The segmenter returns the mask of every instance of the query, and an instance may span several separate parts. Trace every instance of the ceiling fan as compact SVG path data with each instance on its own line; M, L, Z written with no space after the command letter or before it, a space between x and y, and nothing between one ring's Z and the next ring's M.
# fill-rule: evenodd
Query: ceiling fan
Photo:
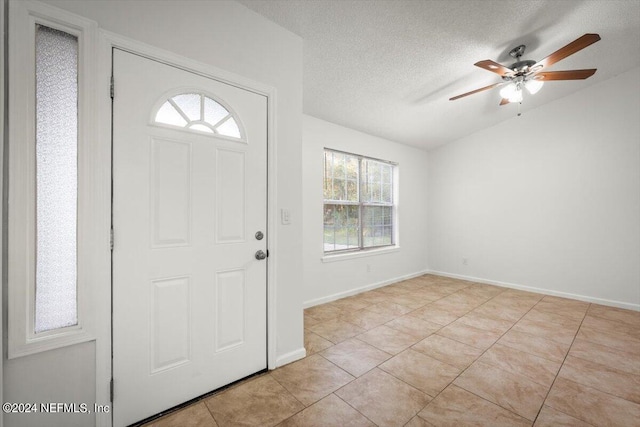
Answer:
M585 34L577 39L538 62L531 60L520 60L525 51L526 45L520 45L511 50L508 54L517 61L508 67L491 60L478 61L474 65L502 76L503 81L452 97L450 101L456 100L467 96L501 86L500 94L502 98L500 105L505 105L509 103L521 103L523 91L525 87L529 93L534 94L539 91L545 81L572 80L586 79L595 73L597 69L590 69L559 71L542 71L550 66L600 40L600 36L596 34Z

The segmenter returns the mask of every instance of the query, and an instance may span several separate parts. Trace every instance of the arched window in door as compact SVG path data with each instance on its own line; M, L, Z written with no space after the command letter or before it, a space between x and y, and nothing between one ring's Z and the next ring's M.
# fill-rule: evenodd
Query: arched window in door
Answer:
M244 135L241 129L239 122L229 110L219 102L208 96L201 93L183 93L171 97L162 104L155 114L154 121L159 124L182 128L200 133L211 134L244 141Z

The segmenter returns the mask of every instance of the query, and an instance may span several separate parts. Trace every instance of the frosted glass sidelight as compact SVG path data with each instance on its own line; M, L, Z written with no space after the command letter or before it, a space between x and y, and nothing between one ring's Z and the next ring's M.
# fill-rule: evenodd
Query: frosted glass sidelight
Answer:
M77 324L77 151L78 125L78 38L61 31L38 25L36 29L35 47L36 69L36 224L37 229L35 311L35 332L37 333Z
M243 139L238 122L225 107L213 99L202 94L190 93L184 93L172 97L162 104L155 115L155 122L191 130L226 136L237 139Z

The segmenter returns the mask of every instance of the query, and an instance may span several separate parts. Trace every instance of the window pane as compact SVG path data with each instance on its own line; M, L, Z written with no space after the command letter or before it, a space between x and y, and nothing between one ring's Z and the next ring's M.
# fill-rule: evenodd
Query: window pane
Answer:
M210 98L204 96L204 120L211 125L214 126L229 114L227 110L217 102Z
M382 186L381 201L384 203L393 203L393 166L386 164L388 165L382 165L381 173L382 171L381 182Z
M392 206L363 206L363 246L368 247L386 245L392 245Z
M385 163L369 159L362 159L362 202L386 203L393 204L393 196L392 192L393 184L393 166Z
M177 126L184 127L187 123L185 119L178 112L169 102L165 102L162 106L158 111L156 115L155 122L162 123Z
M392 203L392 196L391 185L387 184L383 184L382 186L381 201L384 203Z
M347 180L346 183L346 200L354 202L358 202L358 182L355 180Z
M382 202L382 169L388 166L383 163L368 159L362 159L362 179L363 191L362 202Z
M358 179L359 171L359 163L357 157L329 151L325 151L324 156L324 199L330 200L358 202L359 192L359 183Z
M352 249L356 249L359 247L358 236L358 207L350 205L332 205L328 204L324 206L324 250L328 251Z
M390 184L392 180L392 166L390 165L383 165L382 170L382 182L386 184Z
M359 195L359 185L358 180L359 170L359 165L358 158L353 156L346 156L345 161L347 193L347 200L357 202Z
M75 36L43 26L36 26L36 153L36 224L37 228L36 265L35 333L77 324L76 274L77 182L78 74L77 70L78 50L78 40Z
M239 128L234 118L229 118L219 126L216 129L217 132L222 135L236 138L240 138L241 136Z
M201 113L201 96L198 94L184 94L178 95L172 98L176 104L189 119L191 121L202 120Z
M333 153L332 168L331 172L333 189L332 190L332 200L346 200L346 190L344 184L345 174L346 176L344 164L345 160L345 156L340 153Z
M335 178L333 182L333 199L336 200L346 200L346 187L345 182L343 179L339 179Z

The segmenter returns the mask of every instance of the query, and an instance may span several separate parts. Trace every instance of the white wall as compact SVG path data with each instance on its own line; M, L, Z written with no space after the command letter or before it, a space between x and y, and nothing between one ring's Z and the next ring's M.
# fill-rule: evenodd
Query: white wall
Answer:
M4 179L4 143L5 139L4 134L5 128L4 124L5 118L5 78L6 74L5 69L5 50L4 46L5 42L5 14L6 0L0 1L0 99L0 191L2 202L2 208L0 211L0 282L4 284L4 265L5 261L4 250L4 237L5 233L4 212L4 193L3 189ZM0 341L0 355L4 361L4 312L5 314L4 304L0 304L0 330L3 331ZM0 366L0 402L4 402L3 395L2 385L4 381L3 376L3 370ZM2 413L0 415L0 427L4 425ZM0 296L5 294L0 288Z
M429 152L427 189L428 205L428 257L430 270L535 288L551 293L631 308L640 307L640 70L636 68L623 74L537 109ZM550 82L542 90L553 90L554 84L572 84L568 82Z
M424 272L426 268L426 202L424 187L427 180L426 166L427 152L379 138L305 115L303 123L303 206L304 228L303 232L304 250L303 264L304 276L303 286L305 307L354 293L361 288L397 280L402 277L414 275ZM398 210L400 251L328 263L322 262L323 250L323 151L325 147L395 162L399 163L399 195Z
M56 403L79 404L86 403L93 412L93 405L96 399L95 364L95 346L93 341L76 345L5 361L5 402ZM51 414L39 413L17 414L5 414L5 426L47 426L82 427L94 425L96 415L68 412Z
M170 51L191 59L220 68L275 88L276 96L277 192L276 206L289 208L292 212L292 224L277 227L278 250L270 260L270 268L276 268L277 281L268 285L275 287L277 295L276 333L276 352L278 359L284 361L303 354L302 293L302 198L301 173L302 95L302 42L300 38L233 1L197 1L183 0L149 1L141 0L119 1L51 0L47 3L96 21L100 28ZM78 393L76 378L83 378L87 388L95 387L96 369L95 342L11 360L4 360L4 400L13 400L74 402L95 399L95 393ZM7 417L7 426L59 425L70 426L69 422L77 422L85 426L93 425L93 420L82 417L68 421L63 417L51 417L45 422L33 417ZM46 367L56 372L55 376L38 374L30 370L35 366ZM28 375L27 381L20 375Z

